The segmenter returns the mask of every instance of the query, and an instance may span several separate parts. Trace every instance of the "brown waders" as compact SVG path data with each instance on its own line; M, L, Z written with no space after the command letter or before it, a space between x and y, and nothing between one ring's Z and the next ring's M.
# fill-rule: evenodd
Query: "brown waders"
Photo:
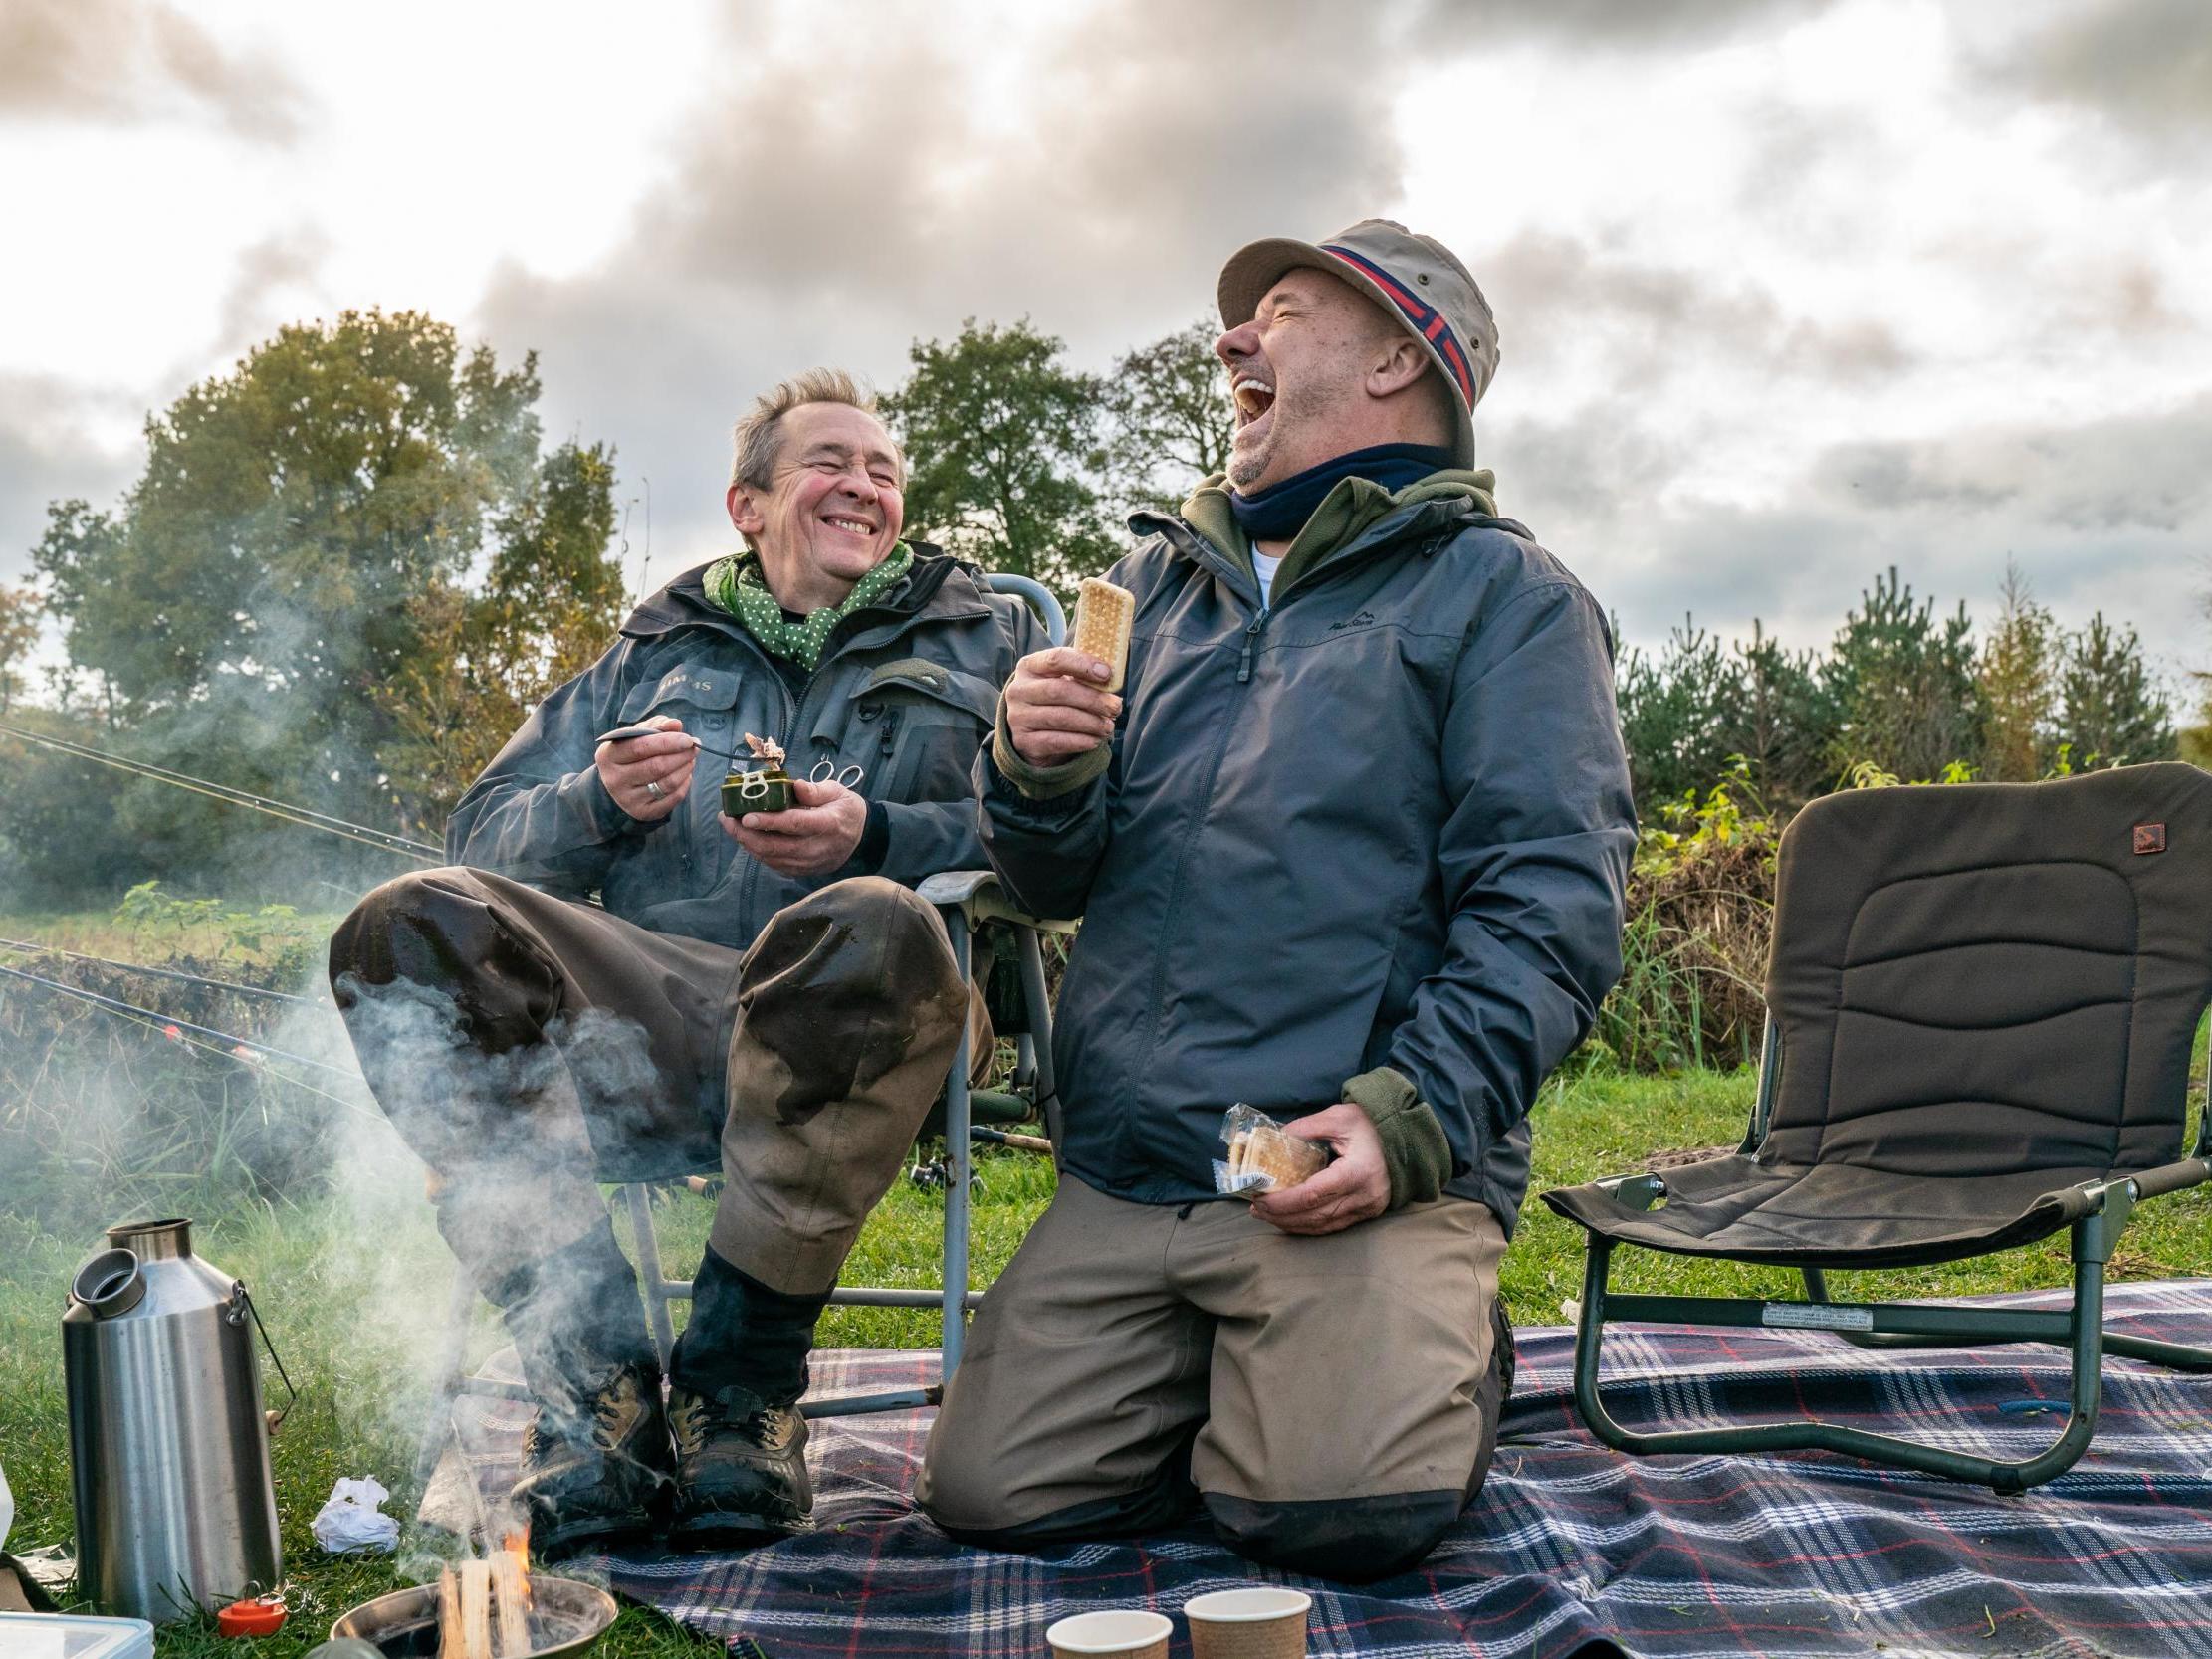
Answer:
M578 1344L587 1360L622 1363L649 1352L634 1277L615 1244L597 1182L665 1178L720 1168L725 1178L693 1309L670 1371L697 1394L738 1384L764 1399L797 1398L815 1319L867 1214L892 1182L947 1074L967 1000L939 915L909 890L873 876L832 883L776 913L747 950L657 933L485 872L450 867L399 878L373 891L335 933L331 978L370 1089L396 1128L440 1179L435 1201L440 1230L488 1297L503 1308L529 1369L534 1349L555 1369ZM968 1006L980 1066L989 1064L990 1032L977 1001Z
M1064 1175L1051 1204L987 1295L931 1435L915 1497L948 1534L981 1544L1020 1550L1173 1526L1201 1503L1217 1533L1243 1555L1334 1579L1369 1580L1409 1566L1424 1556L1481 1487L1512 1369L1511 1338L1497 1303L1497 1269L1507 1241L1487 1207L1458 1197L1418 1204L1324 1237L1285 1236L1234 1199L1167 1207L1120 1201Z

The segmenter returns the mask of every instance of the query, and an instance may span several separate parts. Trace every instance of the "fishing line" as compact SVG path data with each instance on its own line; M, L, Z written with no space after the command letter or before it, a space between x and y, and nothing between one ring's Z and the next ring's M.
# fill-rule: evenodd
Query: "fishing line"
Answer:
M331 1004L322 999L198 975L179 970L129 963L61 947L0 937L0 949L27 954L48 954L94 963L130 974L163 978L286 1003L329 1009Z
M443 850L430 844L201 779L144 761L112 754L85 745L0 723L0 734L43 746L55 751L173 784L230 804L247 807L298 825L318 829L385 851L439 865L445 862Z
M8 965L0 964L0 975L20 979L87 1002L118 1014L155 1025L166 1034L169 1027L176 1028L181 1037L193 1034L227 1046L227 1052L245 1048L270 1058L315 1069L352 1081L358 1081L358 1071L298 1055L252 1039L239 1037L132 1004Z

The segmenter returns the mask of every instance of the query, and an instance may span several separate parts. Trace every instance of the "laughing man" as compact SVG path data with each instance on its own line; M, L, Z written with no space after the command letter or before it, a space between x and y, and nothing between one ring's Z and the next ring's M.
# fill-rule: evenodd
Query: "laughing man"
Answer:
M1237 422L1230 463L1172 516L1140 516L1144 539L1111 573L1138 604L1123 694L1104 691L1105 665L1065 647L1022 659L977 773L989 859L1019 903L1041 915L1083 915L1054 1027L1063 1112L1059 1192L984 1305L932 1435L918 1498L955 1537L1016 1549L1163 1527L1200 1504L1223 1540L1252 1558L1330 1577L1371 1580L1418 1562L1476 1493L1488 1469L1513 1360L1496 1276L1528 1177L1528 1111L1544 1078L1581 1039L1616 975L1633 813L1602 612L1571 573L1494 506L1491 473L1473 470L1471 413L1498 361L1492 314L1464 267L1437 241L1370 219L1321 244L1263 240L1230 258L1217 288ZM1211 1172L1224 1107L1258 1106L1337 1154L1320 1175L1252 1202L1217 1197Z

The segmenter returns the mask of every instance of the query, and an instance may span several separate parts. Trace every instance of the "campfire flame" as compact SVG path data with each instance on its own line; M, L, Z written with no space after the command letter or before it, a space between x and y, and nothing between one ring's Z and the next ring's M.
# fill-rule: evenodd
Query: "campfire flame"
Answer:
M527 1609L533 1605L529 1564L529 1531L526 1527L520 1530L511 1531L503 1537L501 1549L513 1559L513 1571L517 1578L522 1605Z

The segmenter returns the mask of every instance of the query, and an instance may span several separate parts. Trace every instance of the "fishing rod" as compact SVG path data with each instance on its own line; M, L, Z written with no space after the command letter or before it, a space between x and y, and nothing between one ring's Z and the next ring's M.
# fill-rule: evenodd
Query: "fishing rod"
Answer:
M229 804L246 807L301 826L323 830L365 845L434 865L446 862L442 848L410 838L205 780L161 766L1 723L0 735L36 744L73 757L94 761L133 774L168 782Z
M193 1036L226 1046L229 1053L246 1050L271 1059L307 1067L351 1081L359 1081L358 1070L333 1065L296 1054L253 1039L241 1037L167 1015L22 969L0 963L0 976L22 980L87 1002L111 1012L156 1026L166 1034L173 1027L181 1039Z
M168 1040L241 1064L245 1063L245 1057L185 1031L151 1011L124 1012L128 1005L102 1009L127 1022L144 1026ZM374 1122L377 1117L358 1103L316 1086L303 1079L280 1071L268 1070L259 1074L329 1102L361 1118Z
M162 978L290 1004L328 1009L332 1005L323 999L199 975L177 970L123 962L62 947L0 937L0 949L23 954L48 954L92 963L134 975Z

